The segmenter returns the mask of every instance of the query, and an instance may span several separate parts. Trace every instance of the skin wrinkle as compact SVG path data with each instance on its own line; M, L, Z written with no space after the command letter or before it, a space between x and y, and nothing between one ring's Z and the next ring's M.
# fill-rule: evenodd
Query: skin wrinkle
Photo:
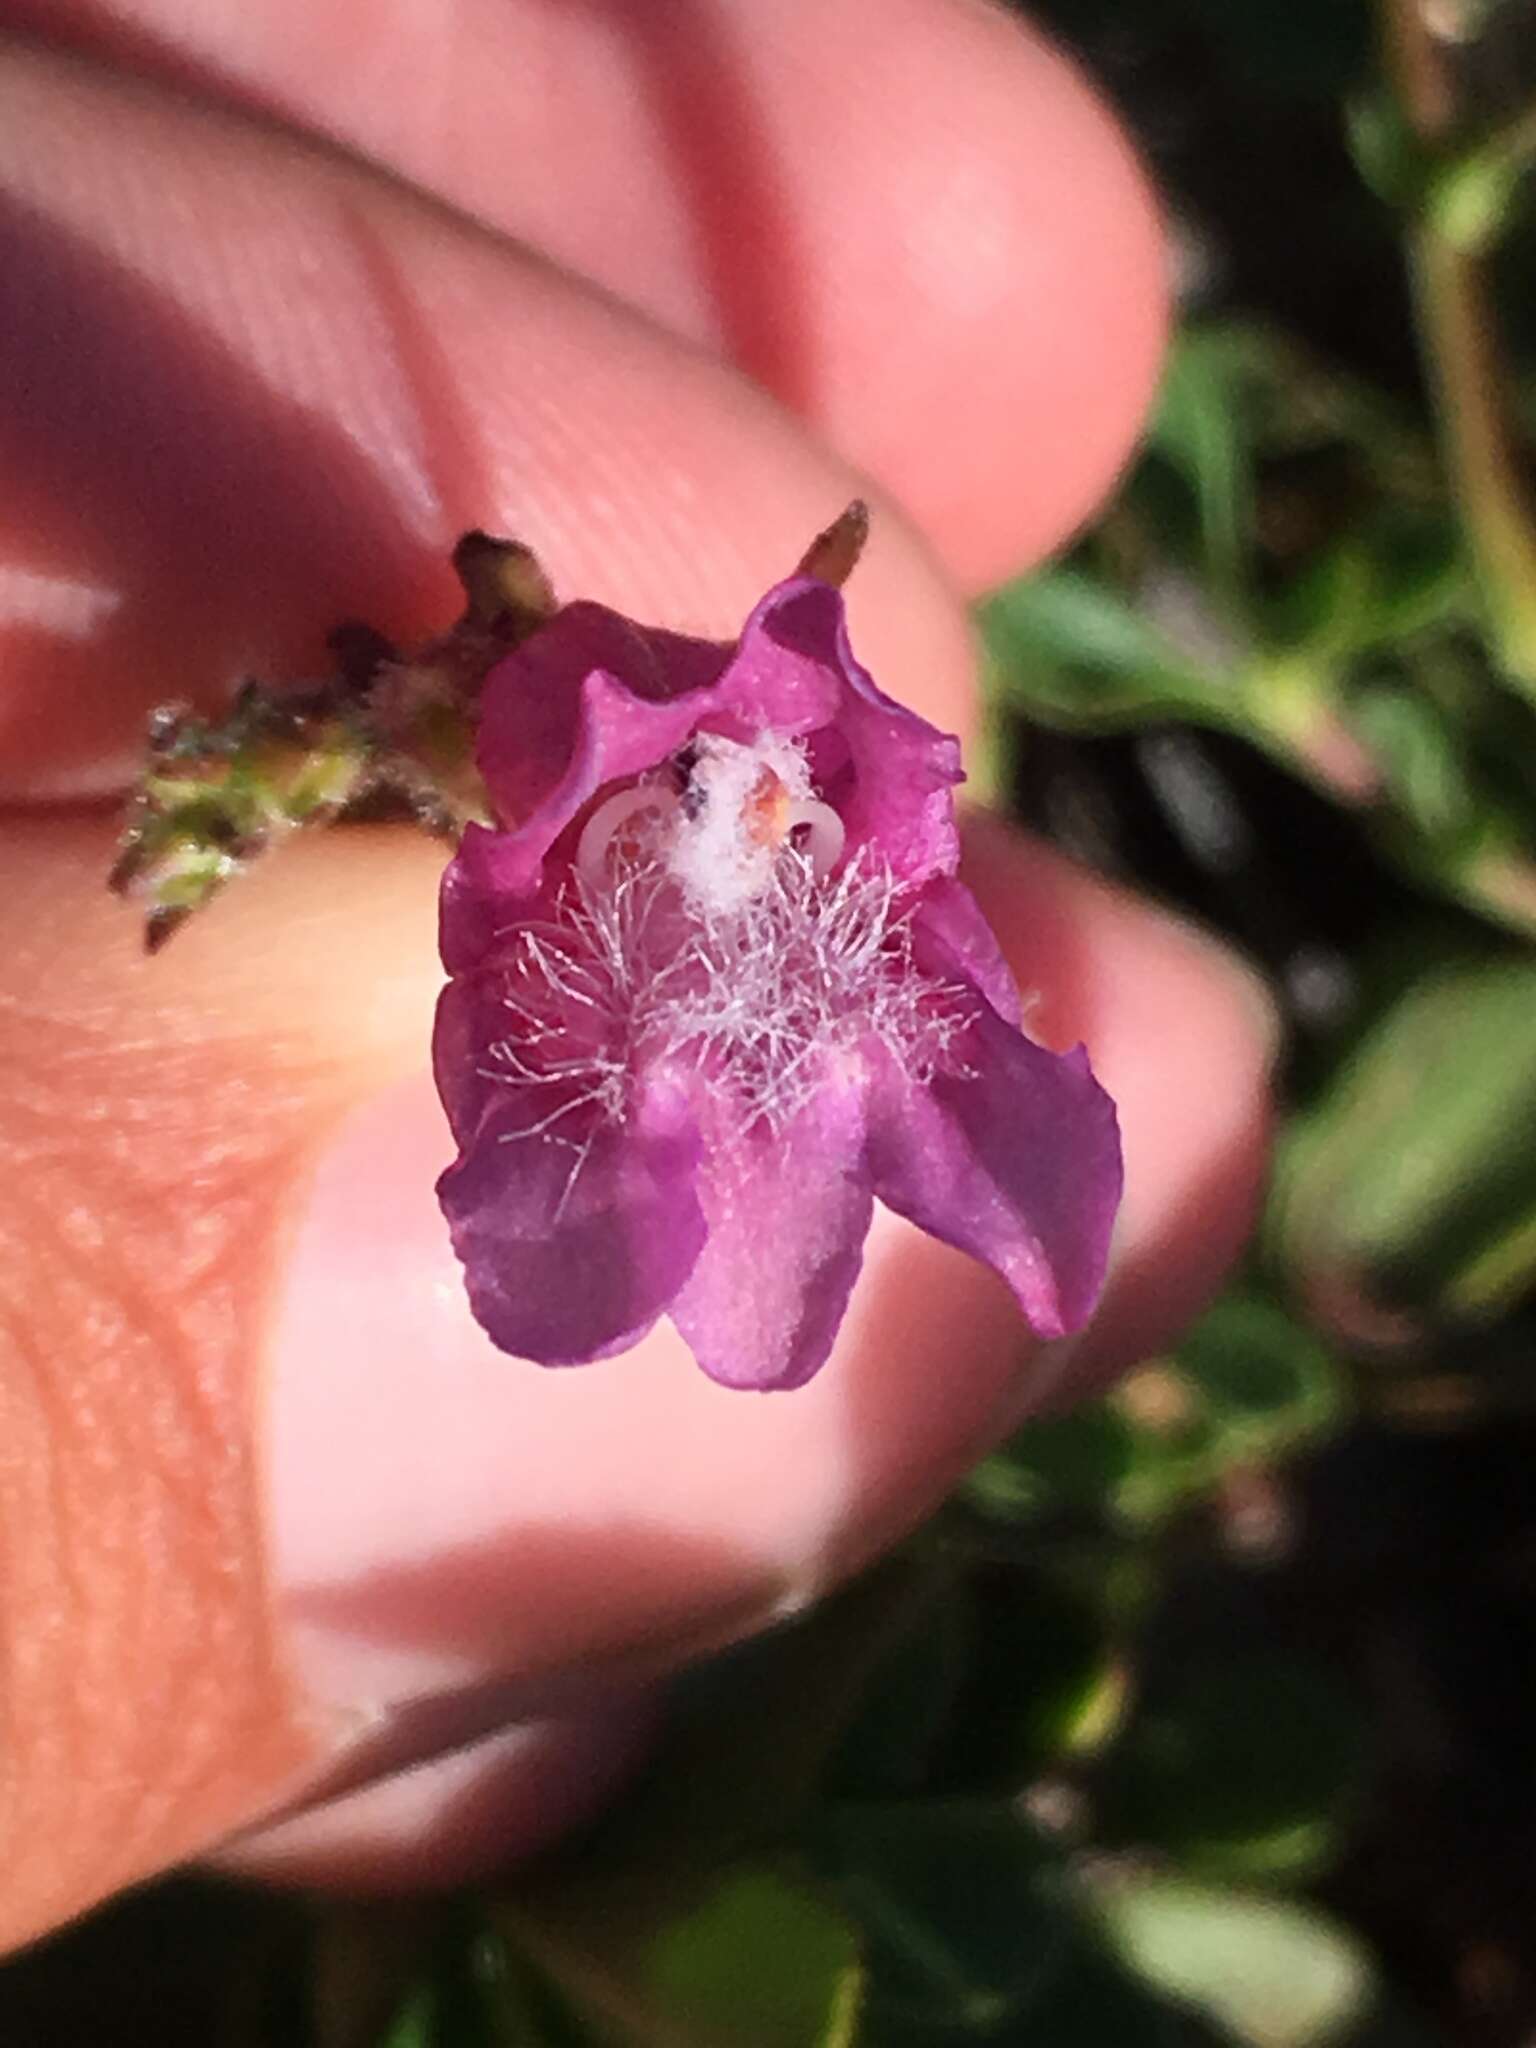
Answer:
M12 1642L31 1641L32 1655L10 1667L6 1840L29 1843L22 1897L12 1875L6 1914L46 1914L86 1867L121 1881L175 1847L175 1806L215 1798L223 1732L208 1711L223 1695L241 1723L252 1719L270 1690L267 1646L254 1638L244 1658L220 1619L236 1604L260 1632L261 1597L250 1581L254 1531L235 1392L186 1356L187 1336L147 1310L140 1281L79 1259L53 1226L62 1191L45 1183L44 1199L16 1215L27 1245L24 1260L0 1257L13 1328L29 1292L44 1293L82 1345L66 1362L36 1346L25 1382L11 1361L2 1375L5 1439L33 1446L26 1463L8 1467L1 1510ZM114 1703L100 1688L127 1648L153 1654L138 1698ZM100 1187L76 1192L100 1212L120 1202L151 1201L168 1224L156 1176L104 1199ZM197 1593L163 1583L155 1564L196 1558ZM29 1826L28 1794L51 1805L46 1834ZM229 1350L240 1310L226 1298L216 1306ZM10 1174L24 1182L32 1162L11 1147ZM235 1203L228 1219L236 1230L252 1221L250 1203ZM48 1615L47 1629L23 1633L25 1613ZM73 1806L61 1814L55 1805L60 1785L73 1789ZM163 1768L168 1731L175 1726L174 1766ZM160 1805L141 1794L159 1783ZM6 1046L10 1065L26 1048Z
M281 650L312 644L339 613L352 609L398 631L439 621L455 596L440 560L423 556L419 534L400 538L391 498L414 434L452 430L432 412L422 413L407 364L387 359L366 403L349 404L348 380L366 376L391 349L387 309L370 306L359 323L326 322L328 291L346 313L360 282L338 213L345 188L398 264L408 312L422 316L427 343L458 354L454 388L496 490L494 502L468 508L477 524L505 512L559 564L563 592L605 595L636 610L714 631L739 618L738 601L789 566L797 546L851 494L851 480L796 435L791 425L725 373L702 375L701 359L558 278L562 252L551 245L534 255L455 226L446 208L412 198L402 169L372 179L332 149L296 147L273 119L243 124L220 113L218 67L236 68L233 36L243 20L256 47L280 17L265 7L243 13L214 0L203 15L170 0L169 33L200 34L210 56L180 69L182 87L199 86L208 103L111 78L95 65L20 63L13 160L37 202L38 220L18 220L10 275L29 292L54 290L37 369L61 415L42 421L35 456L29 421L0 418L13 486L42 487L14 539L17 550L62 540L87 567L114 570L89 580L123 590L126 613L102 621L89 645L89 668L39 634L8 653L4 668L35 711L43 740L83 711L103 715L95 729L80 715L78 732L100 749L107 719L135 728L131 694L145 680L133 660L139 634L153 624L155 695L166 693L162 658L170 646L211 690L221 678L182 633L189 622L216 647L243 639L251 665L280 676L303 668ZM248 1390L246 1360L228 1352L227 1306L285 1261L311 1147L328 1134L337 1104L370 1093L382 1078L420 1060L430 1003L421 1001L422 968L431 962L431 882L441 854L338 837L321 852L298 846L239 891L208 926L190 929L148 978L132 962L133 935L99 893L106 835L90 839L78 820L59 832L36 816L26 834L41 833L37 855L15 859L26 835L0 824L0 873L32 890L31 902L0 901L0 926L24 933L16 979L69 987L69 1012L30 1002L28 1023L15 1022L36 1069L63 1020L116 1032L113 1068L90 1103L75 1101L65 1134L47 1134L60 1165L91 1152L87 1202L101 1195L98 1231L104 1244L134 1225L142 1230L134 1271L142 1277L155 1253L156 1224L134 1206L164 1198L156 1187L136 1193L130 1170L143 1146L161 1150L166 1106L187 1097L233 1133L233 1144L215 1148L211 1131L196 1129L177 1164L187 1183L173 1263L159 1275L168 1301L182 1291L196 1296L171 1313L175 1358L153 1338L90 1389L68 1376L77 1346L100 1350L128 1298L80 1305L76 1278L65 1301L42 1299L26 1308L30 1346L39 1370L64 1383L71 1400L95 1399L90 1456L67 1472L66 1504L84 1503L88 1561L101 1539L99 1494L125 1476L129 1422L155 1447L156 1481L115 1507L115 1570L140 1572L132 1616L119 1611L124 1581L102 1577L94 1617L106 1628L173 1629L196 1658L159 1674L155 1708L184 1681L201 1731L204 1717L227 1711L252 1661L264 1671L260 1644L249 1645L250 1611L215 1572L205 1578L200 1552L230 1538L230 1490L254 1483L241 1428L217 1435ZM865 572L870 613L899 621L875 667L897 694L965 717L962 636L916 549L883 517ZM204 1782L249 1813L287 1794L279 1777L287 1765L256 1737L265 1726L259 1699L247 1723L227 1726ZM160 1752L145 1758L166 1854L175 1828L211 1835L222 1823L212 1800L197 1819L179 1777L183 1732L180 1717L160 1712ZM36 1711L42 1691L27 1694L34 1739L58 1745L63 1727L101 1710L131 1714L145 1667L155 1669L152 1640L136 1632L117 1659L118 1692L88 1700L69 1689L57 1714ZM646 1529L595 1528L586 1576L601 1591L630 1569L630 1552L647 1548L655 1575L681 1586L702 1562ZM472 1657L494 1644L507 1599L504 1555L487 1543L476 1598L467 1589L456 1624ZM241 293L244 232L266 219L280 225L278 240L304 260L265 272L266 290ZM121 278L94 242L109 229L121 191L113 159L130 168L136 244L132 279ZM1049 463L1008 479L1008 506L1027 501L1032 519L1052 522L1069 495ZM270 1195L253 1186L245 1239L223 1219L197 1219L199 1204L220 1202L228 1180L246 1170ZM882 1477L874 1521L886 1532L930 1480L916 1467ZM51 1645L63 1622L44 1602L36 1617L36 1657L48 1652L52 1682L71 1687L75 1673ZM106 1883L98 1857L86 1859L58 1895L77 1908ZM332 1471L317 1474L313 1494L333 1498L336 1467L349 1464L357 1407L343 1421ZM567 1560L565 1522L542 1557L541 1591L569 1606L573 1591L551 1584L555 1557ZM820 216L849 195L802 182L790 194L801 212ZM1050 364L1037 375L1010 344L1008 375L1019 389L1056 391ZM197 1492L200 1432L210 1432L222 1459L207 1502ZM413 1594L434 1627L442 1624L442 1578L423 1569ZM893 355L926 357L941 338L931 319L915 334L904 324ZM209 314L271 324L275 330L226 350L227 334ZM37 1122L50 1111L40 1090L17 1145L33 1163L44 1157ZM842 233L867 213L870 246L879 246L877 194L842 207ZM994 506L976 516L995 525L994 543L1017 550L1015 514ZM343 66L310 66L306 75L322 97L351 83ZM743 1561L711 1558L719 1600L740 1588ZM355 14L348 25L372 43L382 81L383 33L376 17ZM426 504L460 457L453 449L434 463L416 502ZM1134 376L1115 365L1099 421L1117 392L1128 419ZM872 1439L891 1402L872 1390L857 1436ZM565 204L571 166L545 159L546 182ZM495 0L493 17L515 34L532 16ZM947 463L969 470L970 434L956 429ZM54 1854L51 1816L40 1798L31 1808L39 1837ZM851 355L844 375L856 379L858 349L828 330L827 350ZM438 1389L429 1388L402 1438L407 1453ZM1075 329L1070 291L1049 316L1064 336ZM221 224L235 215L229 271L218 271ZM625 188L637 212L661 211L661 193ZM399 1368L387 1329L367 1363ZM308 380L302 393L269 389L291 366ZM20 1937L25 1904L18 1896L0 1933ZM286 319L294 278L306 295L290 336ZM387 441L387 461L372 462L364 438L377 430ZM383 18L405 29L431 12L414 6ZM293 1053L290 1031L317 1049L312 1067ZM971 50L951 67L950 90L964 86ZM370 1405L379 1392L376 1379L358 1384L356 1406ZM160 1086L132 1098L139 1074L156 1069ZM338 13L323 0L312 12L322 34ZM410 90L409 54L395 51L398 83ZM343 1603L358 1590L340 1570L332 1589ZM184 561L196 572L185 589L166 571ZM780 139L787 173L795 171L796 137ZM221 189L233 180L244 208L225 209ZM0 1486L0 1546L6 1541L8 1496ZM402 1622L381 1612L380 1633L392 1640ZM5 1145L10 1105L0 1093L0 1148ZM120 28L104 3L91 10L102 27ZM935 8L932 39L943 56L942 9ZM116 1808L105 1804L95 1824L110 1834ZM55 30L69 1L41 10ZM861 1505L859 1529L844 1532L850 1544L869 1536ZM329 1361L316 1354L305 1369L324 1376ZM629 82L616 70L605 84L623 94ZM478 72L484 77L484 37L475 37ZM70 1781L67 1768L48 1781L54 1793ZM635 1613L620 1602L614 1613L630 1628ZM802 223L810 253L819 221ZM1012 32L992 16L997 46ZM783 21L812 13L794 1ZM778 38L753 38L753 51L773 47ZM6 1839L25 1865L29 1846ZM387 1496L378 1512L387 1525L394 1506ZM228 496L214 486L232 478L239 489ZM153 17L157 0L143 0L141 18ZM555 42L557 1L545 26ZM343 1327L334 1344L344 1350L352 1332ZM69 1200L69 1184L55 1175L53 1185ZM493 165L481 138L480 169ZM189 388L197 405L174 403ZM71 439L72 420L90 430ZM27 1426L45 1420L32 1405ZM526 97L528 79L509 79ZM922 1297L914 1270L912 1306ZM603 1611L590 1618L601 1638ZM96 332L108 343L97 360Z
M392 364L415 412L415 440L424 473L446 528L474 526L481 508L495 502L497 494L482 440L477 436L461 394L462 386L437 339L418 295L412 291L380 232L363 207L348 197L338 202L348 242L388 339Z
M10 51L0 73L18 114L0 154L6 177L46 186L50 98L75 96L101 118L56 206L0 198L0 301L15 305L16 398L0 408L0 460L13 484L10 547L51 550L55 568L99 562L125 600L82 641L12 626L0 633L0 783L38 795L98 787L123 775L144 709L171 694L206 702L245 672L292 678L324 669L324 632L349 615L406 638L441 625L456 607L444 558L451 527L432 540L404 524L392 478L417 402L369 356L369 387L389 385L399 429L362 408L389 446L366 448L338 349L391 350L386 309L321 298L294 313L309 337L294 343L287 299L220 281L239 272L241 237L293 292L295 247L318 250L359 210L426 309L457 417L434 400L424 425L468 434L480 457L454 501L474 521L535 533L558 586L705 632L724 630L850 493L849 478L791 435L773 403L705 356L678 349L633 314L426 201L379 187L319 149L201 121L148 84L114 104L86 65ZM854 603L864 639L892 685L919 704L957 695L971 655L959 620L943 605L920 543L882 517ZM184 176L207 142L194 223L209 251L196 262L135 245L131 265L102 249L75 219L106 175L108 147L132 153L151 192ZM777 478L774 492L741 499L739 478L760 468ZM263 191L282 230L258 237L250 222ZM288 364L306 381L304 400L270 382ZM433 466L441 488L459 459L451 447ZM254 331L231 330L231 303ZM891 626L898 591L906 623Z
M1083 517L1108 485L1155 381L1166 281L1159 233L1143 173L1078 73L1036 27L997 6L938 0L784 0L766 37L748 0L474 0L366 14L340 0L269 0L257 11L216 0L192 14L175 0L134 0L130 20L106 0L13 0L13 14L51 39L196 88L205 97L329 139L627 302L681 338L728 356L799 413L933 535L950 571L971 589L997 582ZM416 104L416 71L431 70L434 103L444 89L443 20L472 55L452 82L455 117L448 137ZM1072 480L1070 506L1033 487L1042 467ZM963 250L969 294L957 305L944 298ZM397 58L384 90L369 89L382 46ZM902 328L894 338L877 311L900 297ZM1069 206L1081 227L1072 245L1052 225ZM1054 318L1064 299L1082 303L1080 328ZM951 436L924 430L936 407L951 414ZM990 341L1001 331L1016 339L1012 363Z
M133 942L105 899L75 942L5 945L27 1003L0 1003L0 1059L23 1110L0 1126L0 1169L8 1192L0 1251L0 1529L5 1601L0 1837L9 1847L0 1939L20 1939L81 1895L127 1881L242 1818L253 1772L277 1783L295 1778L314 1742L300 1725L272 1639L257 1527L249 1403L270 1260L291 1180L304 1169L318 1096L338 1092L310 1053L251 1043L216 1017L184 1018L185 1045L124 1051L82 965L95 945ZM253 1067L273 1076L269 1096L228 1082ZM114 1690L123 1669L138 1673L132 1695ZM118 1133L106 1146L87 1140L106 1123Z
M247 904L271 901L265 942L232 947L193 931L166 960L144 963L131 922L99 886L110 848L110 822L37 815L0 826L0 948L24 997L0 1000L0 1052L9 1084L0 1106L0 1508L0 1833L8 1875L0 1894L0 1945L25 1938L99 1893L177 1858L308 1782L310 1759L351 1730L298 1710L275 1645L259 1517L260 1473L251 1413L268 1301L300 1184L335 1118L427 1033L433 850L358 831L328 851L327 870L354 914L341 916L302 879L302 853L246 885ZM420 887L420 915L381 938L357 926L358 884L395 875ZM338 983L354 977L393 996L355 1009L352 1031L314 1046L305 1017L339 1003ZM421 973L409 980L392 953L414 930ZM284 976L274 985L273 933L280 931ZM206 945L224 965L208 974Z

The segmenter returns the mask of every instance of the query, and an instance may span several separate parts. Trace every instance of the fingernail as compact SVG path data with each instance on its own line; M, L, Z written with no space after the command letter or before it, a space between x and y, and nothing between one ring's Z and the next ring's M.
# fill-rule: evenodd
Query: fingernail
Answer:
M660 1696L650 1692L600 1695L591 1705L568 1716L507 1727L232 1839L211 1860L215 1866L241 1876L284 1884L322 1885L359 1895L458 1887L525 1859L597 1816L648 1751L660 1721Z

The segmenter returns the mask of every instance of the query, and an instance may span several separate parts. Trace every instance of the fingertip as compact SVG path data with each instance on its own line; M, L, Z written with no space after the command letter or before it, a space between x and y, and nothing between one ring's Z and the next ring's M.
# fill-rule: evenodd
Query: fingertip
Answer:
M1155 383L1168 316L1166 243L1149 181L1113 112L1075 64L1034 24L988 0L778 0L768 26L755 0L604 0L603 6L563 7L546 0L464 0L465 36L444 39L432 10L398 10L358 64L355 10L311 0L270 0L260 9L139 0L131 29L87 9L30 3L26 11L45 34L308 128L391 170L748 372L908 512L962 586L985 589L1060 544L1102 498L1129 453ZM433 93L380 91L379 79L431 74Z
M861 484L745 378L501 239L473 230L380 178L150 87L128 90L87 64L13 48L0 66L0 221L23 315L14 341L27 401L0 410L16 503L0 534L0 795L55 798L116 787L131 774L145 711L170 697L211 706L244 674L276 682L317 673L328 629L353 616L406 645L440 627L455 598L445 559L457 527L500 527L535 546L563 596L596 597L635 617L724 638ZM862 653L893 692L962 731L973 700L970 635L929 550L893 512L881 511L850 602ZM139 204L119 205L128 163Z
M879 1211L858 1288L831 1363L808 1388L760 1402L705 1381L666 1322L623 1359L556 1373L499 1356L472 1323L430 1189L451 1148L429 1089L413 1080L359 1110L318 1167L292 1247L273 1327L269 1457L275 1573L311 1684L329 1699L378 1706L517 1670L534 1689L570 1668L656 1671L781 1613L916 1521L984 1444L1019 1385L1026 1337L1003 1287L983 1268ZM1119 1103L1128 1164L1126 1202L1107 1302L1057 1392L1075 1394L1160 1341L1215 1285L1247 1226L1262 1171L1272 1029L1253 977L1213 941L997 825L972 822L970 877L1025 989L1038 991L1029 1026L1053 1045L1086 1040L1096 1070ZM1042 1397L1049 1375L1026 1375Z
M883 0L880 25L864 20L865 42L880 38L873 89L883 110L920 109L894 152L887 133L840 225L839 272L826 283L840 327L823 357L817 404L830 438L887 488L934 541L949 572L967 589L988 588L1059 546L1106 495L1129 456L1156 387L1170 315L1165 231L1150 181L1117 119L1076 65L1039 28L990 4L956 0L942 9L907 0L893 22Z
M658 1702L652 1694L621 1694L599 1698L557 1719L514 1724L235 1837L207 1859L213 1867L271 1884L317 1886L354 1895L378 1896L466 1885L524 1860L595 1818L645 1754L658 1722Z

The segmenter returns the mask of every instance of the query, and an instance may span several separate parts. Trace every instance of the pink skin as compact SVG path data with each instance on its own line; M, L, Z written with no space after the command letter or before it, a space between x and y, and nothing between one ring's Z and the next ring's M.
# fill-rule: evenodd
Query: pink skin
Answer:
M918 1519L1009 1413L1071 1392L1162 1342L1211 1290L1241 1237L1261 1170L1268 1026L1243 970L1185 929L992 828L972 831L969 874L1052 1043L1084 1037L1124 1116L1129 1189L1108 1300L1076 1354L1023 1361L1019 1320L983 1269L885 1217L841 1347L810 1389L758 1401L709 1385L663 1327L629 1359L555 1376L494 1357L468 1319L430 1193L447 1141L422 1070L435 991L432 848L363 834L287 854L147 967L120 910L101 896L107 822L32 799L115 787L148 704L242 672L305 673L339 612L418 632L452 608L444 551L464 524L534 538L562 587L691 631L725 636L821 526L876 473L889 499L849 600L859 653L889 693L963 736L975 718L968 628L934 561L975 586L1059 540L1122 460L1156 368L1163 259L1149 204L1114 127L1058 59L996 16L953 0L902 0L902 34L876 0L794 0L749 35L746 5L696 0L686 65L659 62L653 9L503 0L455 38L424 9L12 3L11 16L90 54L19 45L0 52L0 202L17 403L0 404L0 791L0 997L0 1151L27 1162L0 1230L3 1614L0 1791L10 1853L0 1941L34 1935L121 1884L244 1830L344 1781L349 1800L266 1843L285 1876L398 1885L430 1876L445 1807L512 1815L527 1844L577 1819L635 1739L633 1688L802 1600ZM700 198L724 179L760 233L725 237ZM310 146L305 133L343 138L399 175ZM526 233L527 246L489 235L455 206ZM171 71L210 104L127 75ZM447 53L428 94L418 33ZM456 1872L495 1850L457 1832ZM231 111L257 97L293 131ZM414 1762L409 1786L357 1784Z
M984 1269L879 1211L852 1314L821 1377L792 1396L749 1399L706 1381L671 1327L662 1324L627 1358L573 1372L512 1371L470 1320L431 1197L432 1174L452 1152L428 1086L414 1081L360 1113L320 1174L293 1262L277 1357L272 1446L277 1564L314 1694L411 1737L406 1702L498 1693L497 1712L538 1714L564 1699L573 1670L595 1698L796 1608L909 1527L1003 1425L1078 1381L1069 1345L1027 1356L1021 1323L1000 1283ZM1022 863L1017 842L993 828L973 836L972 881L1008 931L1015 971L1051 992L1035 1015L1057 1044L1089 1033L1127 1133L1127 1217L1104 1321L1124 1357L1123 1303L1135 1306L1131 1343L1146 1349L1179 1325L1241 1242L1251 1210L1265 1112L1260 998L1192 933L1167 924L1038 851ZM486 1757L487 1785L506 1797L515 1762ZM409 1289L379 1290L373 1278L382 1267L413 1277ZM956 1371L955 1328L967 1331L962 1369ZM1230 1077L1225 1091L1203 1083L1212 1070ZM1050 914L1029 921L1030 896Z
M676 1641L739 1632L745 1599L761 1618L796 1606L902 1531L990 1436L998 1406L1025 1399L1042 1374L1026 1365L1027 1333L999 1281L984 1268L880 1211L849 1319L827 1369L793 1397L746 1399L703 1378L676 1333L659 1326L626 1358L568 1372L512 1371L470 1320L432 1198L433 1173L452 1151L429 1087L414 1080L363 1110L321 1171L293 1262L279 1345L272 1447L279 1568L330 1694L346 1704L431 1694L524 1671L534 1695L569 1666L670 1662ZM1239 1004L1213 1014L1201 945L1162 930L1163 976L1130 992L1105 987L1134 964L1140 929L1129 921L1106 958L1080 946L1072 963L1087 984L1057 998L1048 1030L1089 1028L1127 1121L1131 1211L1163 1216L1202 1196L1212 1156L1250 1140L1257 1102L1203 1103L1196 1083L1202 1056L1242 1054L1250 1022ZM1156 1030L1168 1054L1162 1073L1182 1105L1179 1134L1160 1126L1162 1102L1140 1078L1142 1030ZM1122 1250L1117 1289L1137 1282L1135 1239ZM1180 974L1200 1012L1173 1020ZM408 1290L376 1287L380 1267L413 1276ZM958 1370L953 1332L968 1333Z
M660 1720L655 1692L620 1690L557 1718L512 1724L235 1840L218 1859L227 1868L276 1884L326 1885L357 1895L454 1886L537 1853L570 1829L594 1819L647 1750Z
M10 0L11 19L339 141L634 305L674 334L729 356L815 428L851 467L875 479L926 533L953 576L973 588L1000 580L1089 514L1120 466L1151 391L1162 327L1165 261L1146 188L1131 154L1083 80L1044 39L975 0L780 0L767 34L757 0L443 0L435 7L231 0Z

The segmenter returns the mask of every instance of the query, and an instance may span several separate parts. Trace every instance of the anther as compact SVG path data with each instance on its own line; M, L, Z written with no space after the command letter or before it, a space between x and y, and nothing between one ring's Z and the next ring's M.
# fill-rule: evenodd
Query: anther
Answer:
M600 884L606 875L609 852L618 843L620 852L639 852L641 839L653 837L655 825L646 833L630 833L631 846L620 843L627 830L649 812L658 825L680 808L678 795L661 785L645 785L622 790L609 797L594 810L579 836L575 859L576 870L587 883Z
M842 854L847 835L842 820L831 806L815 799L803 799L792 804L788 816L788 836L790 843L806 856L817 880L827 880Z

